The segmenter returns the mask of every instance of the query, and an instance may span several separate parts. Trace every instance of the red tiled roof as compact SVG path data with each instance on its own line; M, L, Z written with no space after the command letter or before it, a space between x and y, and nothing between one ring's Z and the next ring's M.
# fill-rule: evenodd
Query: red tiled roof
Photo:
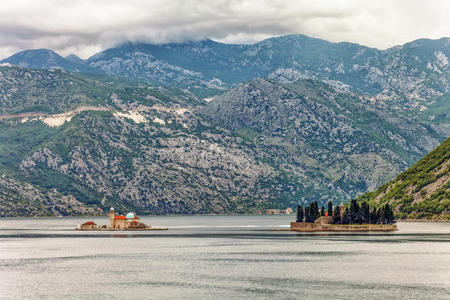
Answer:
M86 222L82 224L82 226L87 225L95 225L97 224L92 221L88 221L90 222Z
M134 220L132 221L130 222L132 223L138 223L138 222Z
M124 220L127 218L124 216L115 216L114 219L117 220Z

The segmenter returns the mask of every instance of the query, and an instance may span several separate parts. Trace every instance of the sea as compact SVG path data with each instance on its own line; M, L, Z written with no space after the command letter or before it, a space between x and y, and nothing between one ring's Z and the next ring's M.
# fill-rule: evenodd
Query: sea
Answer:
M92 220L101 225L108 224L108 217L82 218L12 218L0 219L0 299L385 299L450 299L450 223L398 222L398 232L348 233L301 233L273 230L287 229L295 215L233 215L229 216L143 216L140 220L155 227L167 227L168 231L126 232L91 232L74 230L77 224Z

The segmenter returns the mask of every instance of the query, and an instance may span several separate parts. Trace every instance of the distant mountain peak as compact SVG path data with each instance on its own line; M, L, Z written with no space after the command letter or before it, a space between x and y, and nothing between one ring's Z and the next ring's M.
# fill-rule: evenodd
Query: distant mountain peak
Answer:
M73 62L83 64L86 62L78 56L74 54L70 54L65 57L65 59L66 59Z
M63 57L52 50L48 49L33 49L29 50L25 50L17 53L7 58L0 61L0 63L9 63L13 65L25 68L36 69L63 69L69 71L75 72L94 73L99 73L99 71L92 68L84 64L84 62L77 61L77 57L81 61L81 59L74 55L68 59Z

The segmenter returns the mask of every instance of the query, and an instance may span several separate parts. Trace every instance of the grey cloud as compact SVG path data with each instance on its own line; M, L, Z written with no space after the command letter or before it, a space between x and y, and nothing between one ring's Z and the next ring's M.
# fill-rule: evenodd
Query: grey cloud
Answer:
M437 38L450 35L450 22L447 14L450 9L450 1L443 0L427 1L382 0L376 1L343 0L290 1L284 0L218 0L214 1L194 0L155 0L151 1L131 0L64 1L58 0L16 0L10 4L0 3L0 57L4 57L20 50L32 48L50 48L64 55L73 52L83 57L87 57L103 49L124 41L146 41L155 43L176 42L209 38L226 42L252 43L267 37L291 33L301 33L333 41L349 41L379 48L385 48L422 37Z

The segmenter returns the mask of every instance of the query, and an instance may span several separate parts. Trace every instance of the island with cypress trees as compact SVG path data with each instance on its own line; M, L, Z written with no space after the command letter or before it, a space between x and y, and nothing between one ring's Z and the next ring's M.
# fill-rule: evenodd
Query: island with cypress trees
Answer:
M353 199L348 205L340 204L333 207L332 201L328 202L328 207L326 211L324 205L319 209L317 201L313 202L304 208L300 205L298 205L296 222L291 222L291 231L313 232L316 231L397 231L396 222L392 208L387 204L378 208L374 207L372 208L364 201L359 203Z

